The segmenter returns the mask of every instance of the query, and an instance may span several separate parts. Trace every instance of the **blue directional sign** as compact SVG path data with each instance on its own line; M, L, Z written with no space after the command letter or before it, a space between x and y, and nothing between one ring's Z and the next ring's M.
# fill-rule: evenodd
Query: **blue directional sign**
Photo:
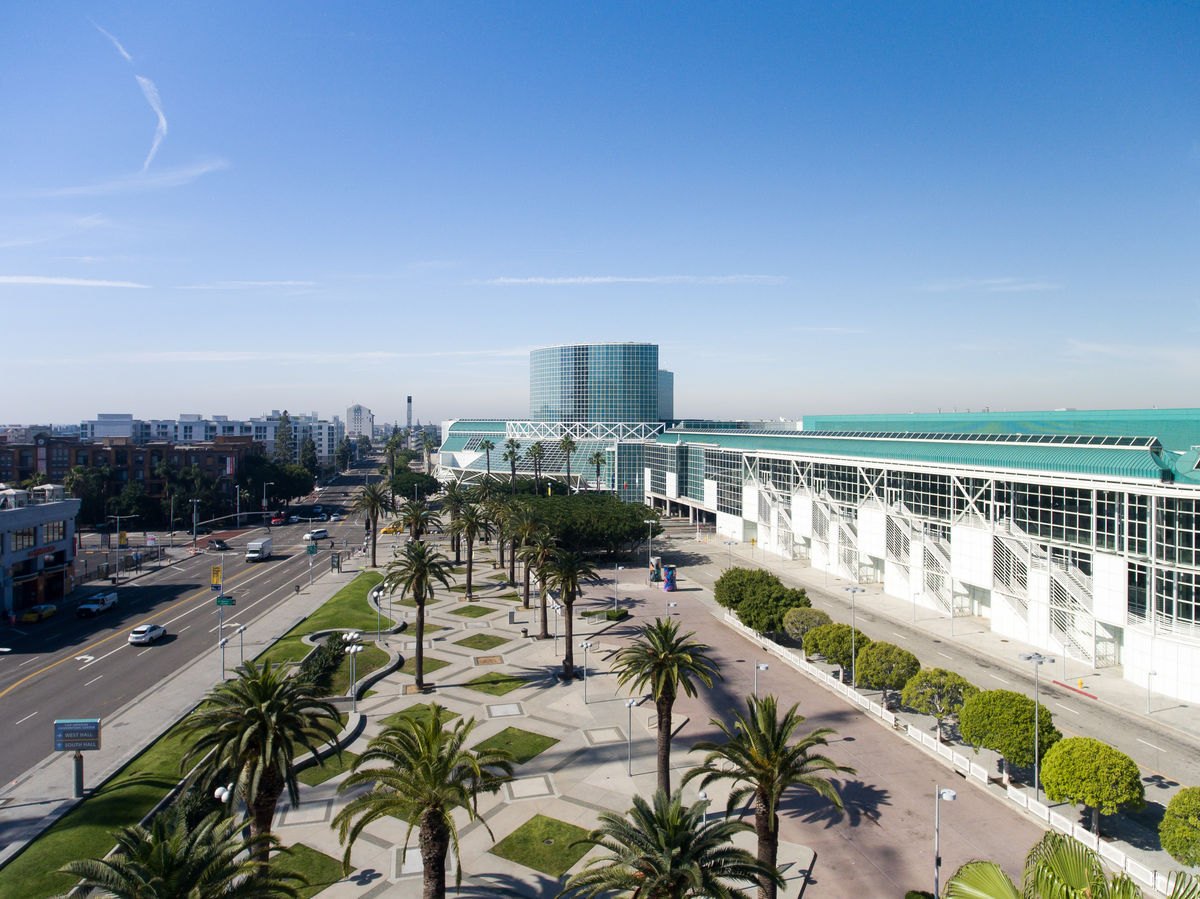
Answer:
M66 751L99 750L101 746L101 719L55 719L54 724L54 751Z

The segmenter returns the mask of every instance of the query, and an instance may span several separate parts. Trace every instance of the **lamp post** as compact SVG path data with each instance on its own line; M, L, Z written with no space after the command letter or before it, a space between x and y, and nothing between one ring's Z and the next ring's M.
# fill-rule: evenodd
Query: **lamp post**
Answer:
M364 648L362 644L358 642L361 637L361 633L354 631L345 635L346 641L352 645L346 647L346 652L350 655L351 665L351 677L352 711L357 712L356 668L356 657Z
M631 698L625 702L628 714L627 733L627 772L629 777L632 777L632 709L637 703L637 698Z
M198 506L201 501L198 499L191 499L190 501L193 506L193 526L192 530L193 544L192 549L194 554L197 548L196 541L197 536L196 533L197 528Z
M722 541L727 548L728 553L728 557L727 568L732 568L732 546L735 545L736 541Z
M119 584L120 564L120 548L121 520L138 517L137 515L109 515L106 517L116 519L117 548L115 557L116 561L115 568L115 577L114 584ZM112 544L111 533L110 535L110 548Z
M1147 686L1146 709L1146 714L1151 715L1151 682L1153 677L1157 675L1157 671L1151 670L1147 672Z
M949 789L945 789L935 786L935 810L934 867L934 896L940 896L940 868L941 864L940 849L940 801L956 801L956 791Z
M1035 798L1040 802L1040 782L1039 773L1040 769L1039 746L1039 708L1040 666L1046 663L1053 664L1055 659L1036 652L1019 654L1020 659L1034 664L1035 678L1035 712L1033 724L1034 730L1034 751Z
M554 654L557 655L558 650L559 628L559 615L563 607L558 602L552 602L551 607L555 615L555 635Z
M587 689L588 677L588 671L587 654L592 645L590 641L584 641L579 644L579 648L583 649L584 654L583 688L585 705L589 702Z
M376 606L377 612L377 629L376 642L380 642L381 632L381 617L380 604L381 606L380 592L379 588L377 588L371 592L371 596Z
M842 588L850 594L852 619L851 623L852 655L851 661L852 679L852 687L857 687L856 672L856 626L855 597L858 592L865 592L863 588L856 585Z
M758 671L768 671L770 666L766 663L760 663L755 660L754 667L754 683L753 694L756 700L758 696Z
M671 613L670 609L677 607L678 602L674 601L669 601L665 603L665 617L670 619Z
M619 607L619 572L624 569L622 565L615 565L614 578L614 599L613 608L615 609Z
M246 629L246 625L241 625L235 633L239 638L239 646L240 664L244 664L244 633Z
M225 649L228 643L228 638L220 638L219 645L221 652L221 663L222 671L221 680L224 681L226 676L225 653Z
M644 520L642 522L648 526L648 569L652 567L652 534L653 526L656 522L653 520Z
M263 486L262 505L262 509L264 521L264 525L266 525L269 531L269 519L267 509L267 503L266 496L268 486L274 486L276 482L265 482Z

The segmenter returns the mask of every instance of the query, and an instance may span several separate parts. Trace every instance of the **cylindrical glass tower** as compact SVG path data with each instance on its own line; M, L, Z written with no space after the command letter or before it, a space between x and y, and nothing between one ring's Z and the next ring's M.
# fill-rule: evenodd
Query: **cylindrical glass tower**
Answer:
M578 422L651 422L659 419L658 345L639 343L606 343L561 345L531 350L530 389L530 418L535 421Z

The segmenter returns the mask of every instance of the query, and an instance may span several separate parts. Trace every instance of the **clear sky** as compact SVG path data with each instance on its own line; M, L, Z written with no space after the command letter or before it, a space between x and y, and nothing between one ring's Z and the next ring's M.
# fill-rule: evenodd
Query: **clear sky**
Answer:
M131 3L6 3L0 16L0 422L76 422L106 410L152 419L190 412L248 417L274 408L342 415L350 402L370 405L379 420L401 418L408 393L421 420L528 414L528 348L557 342L656 341L662 366L675 371L677 416L793 417L808 412L1200 405L1200 8L1194 2L1118 3L417 3Z

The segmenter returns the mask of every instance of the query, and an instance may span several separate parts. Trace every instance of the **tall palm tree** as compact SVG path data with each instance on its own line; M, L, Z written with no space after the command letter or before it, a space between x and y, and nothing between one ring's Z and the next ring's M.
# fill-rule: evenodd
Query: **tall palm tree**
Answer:
M747 697L747 714L738 713L732 726L718 719L710 720L724 735L724 742L700 741L692 749L708 753L700 765L685 774L683 784L700 777L702 788L717 780L730 780L733 784L727 807L727 813L747 799L753 799L759 860L765 867L774 867L777 862L779 831L778 808L785 792L797 788L813 791L841 810L842 804L839 794L826 775L835 772L855 774L854 769L840 765L816 750L827 745L832 729L820 727L789 746L795 731L805 719L796 713L795 703L780 720L775 697L770 695L762 698ZM759 892L760 899L775 899L776 887L769 880L762 880Z
M341 841L347 844L343 865L348 871L352 846L368 824L387 816L397 816L409 823L404 846L405 854L414 826L419 830L418 839L424 870L423 899L442 899L446 896L445 861L451 848L458 857L458 833L452 812L462 808L473 822L477 817L477 797L482 793L495 793L513 775L512 756L506 750L470 750L465 747L476 723L475 719L459 720L447 729L448 712L434 702L426 715L405 718L371 739L365 752L354 762L354 770L339 787L339 793L370 783L372 790L351 800L333 819ZM456 884L461 883L461 858L456 871Z
M418 540L433 527L440 526L440 518L436 512L430 508L424 500L407 500L398 507L398 518L402 527L409 531L410 536L413 541Z
M182 722L182 733L191 743L181 762L185 768L199 761L197 776L208 786L223 777L233 777L233 794L241 797L250 812L252 836L269 835L277 803L285 788L294 807L298 802L298 789L293 765L299 749L315 753L322 743L335 747L341 724L339 713L331 703L313 694L311 685L302 679L286 677L284 668L267 661L260 668L252 659L239 666L236 678L220 683L209 691L203 703ZM259 845L260 859L266 861L267 846Z
M485 438L479 443L479 448L485 452L486 466L487 470L486 477L487 482L491 480L490 455L492 450L496 449L496 445L492 440Z
M423 668L423 641L426 603L434 597L435 582L449 588L452 578L449 559L430 544L417 540L406 543L386 570L381 586L386 593L394 594L399 588L402 600L411 593L417 609L414 657L415 671L415 683L418 689L424 689Z
M212 813L194 827L189 827L182 810L177 807L157 814L147 826L128 825L113 833L117 848L103 859L80 859L69 862L58 872L82 878L76 890L96 890L116 899L227 899L231 897L298 896L296 887L308 885L301 875L274 871L261 860L262 850L278 849L278 841L271 833L248 838L243 835L243 820Z
M585 583L599 583L600 579L592 566L582 555L569 551L559 550L554 552L545 565L547 586L559 590L565 611L565 653L563 661L563 679L568 682L574 679L575 672L573 662L573 607L581 587Z
M505 449L502 455L502 460L510 464L510 485L512 495L516 496L516 464L522 458L521 454L520 443L516 438L510 438L506 440L504 445Z
M607 460L604 451L597 450L588 458L588 464L594 465L596 474L596 490L600 491L600 475L601 469Z
M678 623L672 619L659 618L652 624L644 625L633 642L619 651L615 657L613 669L618 675L618 686L630 685L634 691L644 691L648 686L657 708L657 747L658 789L664 793L670 792L670 760L673 705L681 689L687 696L696 696L698 682L710 688L714 680L722 677L718 665L708 653L709 646L692 639L694 632L680 635Z
M512 509L512 504L517 501L511 496L507 497L497 496L482 503L484 509L494 528L493 534L485 538L485 542L493 536L497 539L498 549L498 565L503 570L505 566L505 548L508 537L507 528Z
M547 578L546 568L557 548L557 541L548 530L540 530L530 538L529 542L520 552L525 569L523 608L530 609L530 574L536 573L539 581L541 624L539 639L549 639L546 586Z
M530 461L533 467L535 486L535 493L540 495L541 464L545 456L545 451L544 446L540 440L533 442L526 452L526 456Z
M425 475L432 475L432 457L433 453L437 448L436 440L427 432L423 434L422 443L422 448L424 456Z
M442 510L450 516L450 522L451 544L455 554L455 565L461 564L461 540L454 534L453 523L459 516L463 507L468 501L468 496L460 482L455 481L446 486L441 503Z
M571 470L570 466L571 460L571 454L577 449L577 445L570 434L564 434L559 442L559 448L565 453L566 459L566 483L568 496L571 492Z
M473 550L476 539L488 540L494 532L493 525L482 505L470 503L464 506L457 521L453 525L457 534L466 541L467 550L466 591L465 596L468 601L472 600Z
M378 523L380 518L384 513L393 511L395 507L395 501L388 488L381 483L369 483L356 495L351 507L353 511L364 513L370 521L371 555L371 567L377 567L376 555L377 539L379 530Z
M513 506L506 521L508 535L511 542L510 551L509 586L516 587L515 566L518 553L518 546L523 549L537 532L543 528L540 520L527 505L518 503ZM528 569L526 565L525 577L526 599L528 596Z
M777 869L765 867L749 853L732 845L734 835L751 829L747 824L727 818L706 819L707 801L684 807L679 791L669 796L661 791L654 795L652 808L640 794L633 797L633 807L623 816L607 810L598 814L599 826L578 843L598 846L606 851L570 877L558 897L581 896L591 899L616 893L642 899L747 899L747 893L729 881L753 884L764 879L783 884Z

